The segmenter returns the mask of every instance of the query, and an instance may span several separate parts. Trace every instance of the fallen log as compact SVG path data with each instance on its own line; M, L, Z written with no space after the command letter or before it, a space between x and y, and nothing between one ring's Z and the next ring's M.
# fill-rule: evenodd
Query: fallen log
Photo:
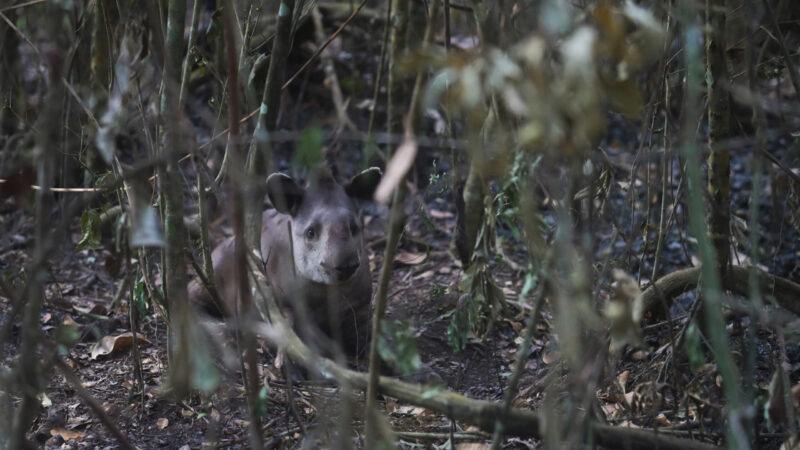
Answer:
M312 353L285 321L269 290L266 279L254 262L251 266L253 277L254 298L264 318L271 318L270 323L258 323L254 331L260 336L282 349L295 362L327 379L331 379L359 389L366 389L368 382L367 374L345 368L331 360ZM503 405L498 402L472 399L446 389L409 383L382 376L379 383L379 390L384 394L414 405L421 406L467 424L473 425L490 434L494 431L497 420L503 413ZM717 448L713 445L698 441L678 438L661 433L656 430L613 426L591 422L586 441L608 448L630 449L693 450L705 450ZM504 434L521 437L542 439L545 433L543 416L535 411L511 408L505 418L503 425Z
M795 314L800 315L800 285L789 280L754 268L738 266L732 266L727 276L723 278L723 288L736 294L747 297L749 296L750 282L750 271L755 269L761 294L765 297L773 297L779 306ZM644 311L648 311L662 301L669 302L676 297L696 287L700 277L700 267L694 267L675 271L659 279L642 293Z

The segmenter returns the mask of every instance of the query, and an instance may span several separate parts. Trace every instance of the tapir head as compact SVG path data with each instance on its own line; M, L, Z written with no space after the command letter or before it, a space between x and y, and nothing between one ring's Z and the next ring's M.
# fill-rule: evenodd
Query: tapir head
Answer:
M267 181L267 191L270 201L279 213L291 216L291 238L295 271L298 276L319 283L331 285L341 284L353 278L367 263L364 251L358 200L370 200L382 176L379 168L370 168L355 176L343 185L338 184L328 170L321 171L302 188L291 177L278 173L272 174Z

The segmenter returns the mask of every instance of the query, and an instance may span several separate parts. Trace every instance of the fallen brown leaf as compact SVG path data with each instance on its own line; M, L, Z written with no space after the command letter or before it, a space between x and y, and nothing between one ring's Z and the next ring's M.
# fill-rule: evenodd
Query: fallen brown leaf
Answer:
M400 251L402 252L397 253L393 261L403 264L410 265L416 265L421 263L425 261L427 256L425 253L411 252L404 252Z
M156 426L159 430L163 430L164 429L169 425L169 420L166 418L162 417L158 419L157 418Z
M74 305L73 308L76 311L85 315L93 315L106 316L108 313L107 308L103 305L97 304L93 304L90 306L86 306Z
M431 209L428 213L428 214L431 218L438 219L446 219L453 218L454 216L453 212L447 211L443 211L435 209Z
M487 445L482 443L460 443L455 446L455 450L482 450L491 448Z
M619 374L617 378L618 383L623 393L627 392L626 385L627 387L627 381L629 377L631 371L627 370Z
M406 134L403 141L397 148L392 159L388 162L385 173L375 191L374 198L376 203L384 205L388 204L392 194L397 186L401 183L412 164L416 155L418 146L416 140L413 135Z
M133 332L127 332L116 336L105 336L98 342L92 346L91 353L91 358L95 359L99 356L107 355L130 348L133 342ZM137 334L137 341L140 346L147 346L151 345L151 342L140 334Z
M59 436L66 441L71 439L77 442L82 441L86 434L84 432L69 430L62 428L55 428L50 431L51 436Z

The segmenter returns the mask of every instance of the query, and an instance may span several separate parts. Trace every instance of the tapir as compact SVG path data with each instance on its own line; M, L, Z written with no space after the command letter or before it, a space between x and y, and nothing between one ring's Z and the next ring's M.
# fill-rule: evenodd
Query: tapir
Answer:
M370 329L372 285L367 254L364 246L359 208L360 201L371 199L381 177L380 169L370 167L343 184L337 183L328 169L319 169L303 187L289 176L279 173L271 174L267 181L267 193L271 207L264 211L261 238L261 253L267 278L276 300L293 313L296 328L306 340L321 334L309 332L308 323L301 323L303 311L315 329L321 331L328 341L340 340L346 355L361 356L366 348ZM227 315L234 310L237 295L233 272L234 252L233 238L228 238L213 250L214 284ZM214 303L211 296L199 280L195 279L189 285L190 299L208 311L212 311ZM321 345L326 353L325 344L318 341L314 345Z

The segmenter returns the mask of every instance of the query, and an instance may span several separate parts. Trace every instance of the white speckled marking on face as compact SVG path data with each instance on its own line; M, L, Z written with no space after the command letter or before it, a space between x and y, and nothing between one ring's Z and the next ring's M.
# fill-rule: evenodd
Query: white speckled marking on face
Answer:
M326 214L318 217L320 225L319 230L319 236L313 240L305 239L305 228L298 226L293 233L292 240L293 245L295 272L301 277L319 283L329 285L337 285L349 281L352 277L341 279L336 267L348 260L357 265L361 264L362 259L361 250L361 236L348 234L343 238L341 229L349 229L349 225L353 218L353 211L339 209L337 214Z
M299 257L295 257L295 264L296 272L303 277L312 281L323 284L335 284L337 279L324 267L323 263L329 255L331 251L337 250L328 245L328 227L325 223L321 230L321 234L317 240L311 243L306 242L302 233L293 235L293 245L295 255L302 255Z

